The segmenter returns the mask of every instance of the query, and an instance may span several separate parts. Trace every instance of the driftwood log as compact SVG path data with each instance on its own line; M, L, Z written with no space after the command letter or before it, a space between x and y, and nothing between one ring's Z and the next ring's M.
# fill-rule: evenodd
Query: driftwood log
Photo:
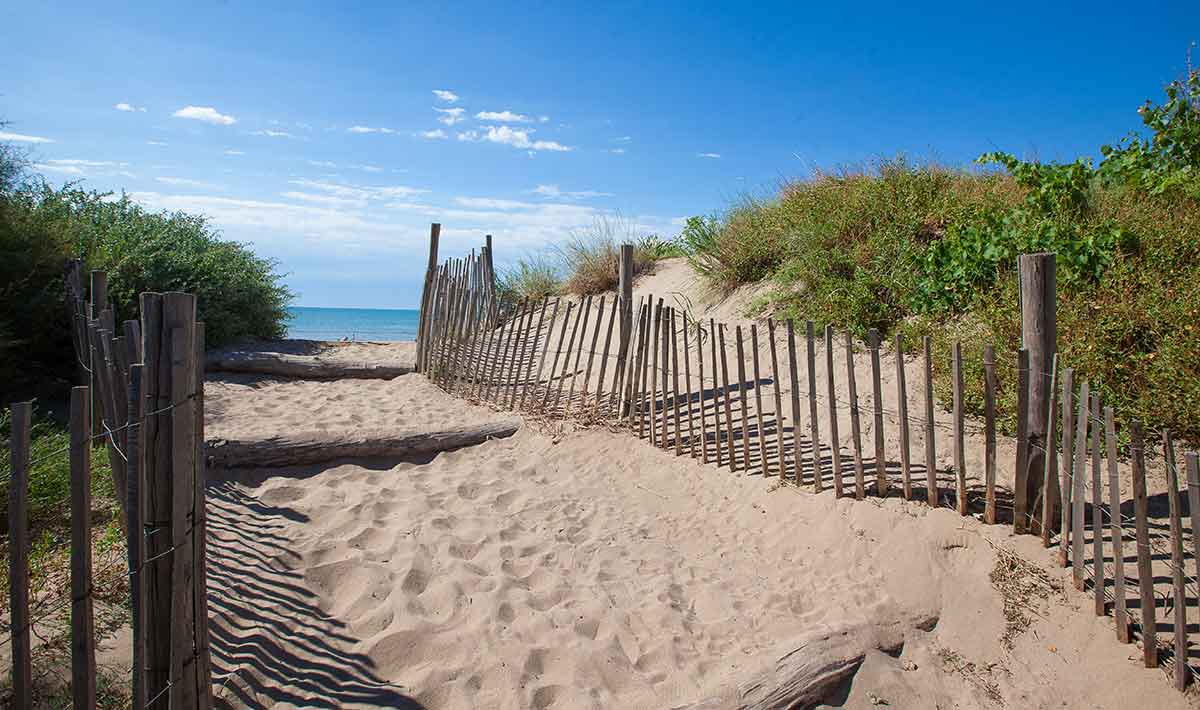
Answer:
M414 372L414 364L406 362L373 362L273 353L239 351L213 354L207 358L206 371L237 372L310 379L338 379L343 378L366 379L388 379Z
M316 432L290 434L257 440L238 440L220 439L207 441L207 456L211 465L221 467L268 467L312 464L347 458L400 457L425 455L479 444L488 440L511 437L520 427L518 419L435 431L381 431L359 430L335 434Z
M781 710L802 709L815 706L827 699L858 670L869 652L877 650L895 654L903 648L906 629L915 624L891 623L887 624L815 629L803 638L797 648L778 659L770 668L726 691L692 704L678 707L674 710Z

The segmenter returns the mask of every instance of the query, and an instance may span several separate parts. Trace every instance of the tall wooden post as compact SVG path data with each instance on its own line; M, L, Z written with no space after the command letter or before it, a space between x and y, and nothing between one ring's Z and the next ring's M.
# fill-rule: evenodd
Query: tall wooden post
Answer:
M1043 523L1054 525L1057 519L1055 514L1060 503L1060 492L1052 489L1047 499L1040 495L1044 476L1029 475L1029 471L1040 472L1044 470L1044 448L1054 444L1048 440L1048 419L1053 357L1057 350L1055 254L1051 253L1022 254L1018 261L1021 297L1022 325L1022 345L1029 353L1029 395L1027 399L1027 440L1018 442L1018 446L1025 448L1024 467L1016 473L1014 491L1016 500L1029 503L1029 512L1034 513L1027 530L1039 535ZM1041 498L1050 502L1050 509L1045 510L1031 504ZM1052 487L1056 479L1050 479Z
M32 402L20 402L11 404L9 506L8 510L10 606L12 681L12 708L32 708L32 680L30 622L29 552L31 548L28 523L30 445Z
M91 594L92 569L91 510L91 445L89 427L90 394L87 388L80 386L71 389L70 434L71 585L72 599L71 623L72 691L74 707L81 710L95 707L96 698L95 675L96 669L93 615L93 600Z
M97 436L103 433L102 422L102 404L100 388L96 382L99 373L104 364L103 353L98 351L93 344L89 349L92 355L88 358L89 376L88 383L92 399L89 409L91 419L90 428L92 436ZM105 271L93 269L90 273L90 308L86 314L88 322L100 318L100 313L107 308L108 295L107 290L107 276Z
M431 226L429 254L420 307L417 341L417 355L416 362L418 371L425 371L427 362L428 332L431 322L430 316L427 312L430 308L433 300L432 287L435 282L435 276L437 268L438 248L440 233L440 224L434 222Z
M632 307L633 255L633 244L621 244L620 249L618 281L619 279L619 290L620 328L619 332L618 365L619 371L624 372L629 360L629 349L631 341L633 312ZM618 413L623 416L627 413L623 411Z

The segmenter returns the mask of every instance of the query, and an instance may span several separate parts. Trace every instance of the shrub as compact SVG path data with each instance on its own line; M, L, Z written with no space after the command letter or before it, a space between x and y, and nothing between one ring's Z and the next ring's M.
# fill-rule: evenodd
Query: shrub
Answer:
M662 239L656 235L636 236L635 224L618 217L598 217L590 228L576 231L559 250L563 268L568 275L562 287L565 292L580 295L596 294L619 288L620 243L633 243L633 272L635 277L651 269L656 261L675 256L682 256L684 252L678 243Z
M1162 106L1147 104L1139 110L1150 137L1131 136L1116 147L1105 147L1099 167L1084 159L1065 164L1026 162L1004 153L986 153L979 162L1001 166L1003 172L952 170L895 158L862 173L824 174L785 186L776 200L740 203L722 217L689 219L681 237L697 270L721 290L772 274L777 287L758 304L780 317L794 317L847 328L860 337L870 328L905 333L912 350L922 334L933 338L938 392L948 393L947 370L952 343L963 341L966 373L982 373L982 344L991 342L997 349L1001 412L1010 417L1016 399L1012 378L1020 327L1016 260L1020 253L1048 250L1057 253L1059 354L1063 363L1092 384L1121 419L1141 418L1150 426L1165 426L1193 441L1200 441L1200 213L1200 74L1191 71L1186 79L1171 83ZM982 402L982 378L968 377L967 406Z
M562 281L557 265L543 253L520 258L513 267L500 271L497 275L497 289L500 300L512 304L519 303L522 299L539 300L547 296L554 295L560 292Z
M67 258L82 256L88 269L102 269L108 272L109 291L117 321L138 317L138 294L144 291L185 291L197 294L198 317L206 323L207 342L211 348L245 338L278 338L284 336L290 292L284 285L273 261L255 255L244 245L222 239L205 218L183 213L151 213L128 199L69 186L57 190L36 179L9 189L0 200L0 248L9 256L0 263L0 378L16 389L34 382L70 378L74 364L69 337L62 273Z

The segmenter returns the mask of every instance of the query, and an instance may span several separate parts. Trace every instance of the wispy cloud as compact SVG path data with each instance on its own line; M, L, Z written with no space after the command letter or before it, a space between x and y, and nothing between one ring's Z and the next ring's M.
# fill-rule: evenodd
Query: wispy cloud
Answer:
M270 129L263 129L261 130L253 131L252 135L276 138L295 138L295 136L287 131L283 131Z
M421 131L416 134L422 138L430 140L446 139L448 136L444 130L440 129L433 129L435 130Z
M611 139L611 142L620 144L624 143L628 143L632 141L632 137L627 135L626 136L622 136Z
M509 110L499 111L482 111L475 114L475 118L482 121L489 121L505 123L528 123L534 120L526 115L516 113Z
M20 134L3 131L0 131L0 141L6 141L23 143L40 144L51 143L56 142L52 139L43 137Z
M156 181L164 184L181 187L187 187L199 189L218 190L224 190L223 186L203 181L186 178L165 176L155 177Z
M698 153L697 156L698 157L706 159L720 159L721 157L720 153L708 152L704 152L702 153Z
M454 200L456 204L466 207L484 209L514 210L523 209L535 209L540 206L535 204L513 200L494 198L462 197L456 197Z
M331 169L337 169L337 164L333 162L329 161L322 161L308 160L307 163L312 166L317 167Z
M625 148L612 148L606 152L619 155L627 153Z
M299 178L288 181L290 184L342 198L361 201L364 205L368 200L384 200L405 198L430 192L426 189L398 185L392 186L367 186L335 182L313 180L305 178Z
M237 119L230 115L222 114L212 107L205 107L189 105L176 111L172 114L174 117L195 120L216 125L231 125L236 123Z
M168 145L168 143L164 141L152 140L147 140L145 144L153 146L163 147Z
M482 132L473 130L457 133L458 140L468 142L492 142L532 151L543 151L566 152L574 150L574 146L566 146L555 141L533 140L529 137L533 129L514 129L507 126L489 126Z
M245 155L244 151L230 149L224 151L224 155L231 156L240 156Z
M36 163L33 167L43 172L80 176L93 174L112 175L120 175L131 177L133 175L122 169L128 166L127 162L89 160L85 159L52 159Z
M354 125L347 129L349 133L360 134L370 134L374 133L385 134L393 134L397 132L393 129L385 127L372 127L360 125Z
M126 102L120 102L115 104L113 108L119 111L126 112L146 112L147 108L143 107L135 106Z
M601 192L592 190L566 191L561 190L557 184L540 184L529 192L545 197L557 199L563 198L570 199L583 199L599 197L611 197L613 193Z
M460 97L450 90L436 89L431 92L440 100L449 103L454 103L458 101Z
M465 120L464 114L465 110L460 107L446 109L437 107L433 109L443 115L436 120L448 126L452 126Z

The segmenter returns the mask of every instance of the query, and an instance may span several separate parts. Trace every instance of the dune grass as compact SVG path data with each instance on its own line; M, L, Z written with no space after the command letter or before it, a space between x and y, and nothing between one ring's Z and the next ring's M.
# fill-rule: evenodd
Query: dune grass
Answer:
M1101 150L1106 159L1094 168L1088 159L1066 164L1027 162L999 152L982 156L979 162L1000 167L958 169L897 159L881 161L869 169L821 174L786 185L775 198L739 201L721 215L690 218L680 239L694 268L719 292L766 279L774 286L754 305L757 313L829 323L862 337L873 327L885 336L902 332L911 351L919 348L920 336L929 335L935 348L937 388L948 395L949 354L954 342L964 343L968 408L982 408L982 345L991 342L997 347L1001 411L1010 421L1015 407L1015 354L1020 332L1017 255L1047 250L1057 254L1058 348L1063 364L1076 368L1076 382L1086 378L1124 422L1137 417L1151 427L1167 427L1191 441L1200 442L1200 73L1194 73L1172 85L1165 104L1138 109L1151 138L1134 135Z

